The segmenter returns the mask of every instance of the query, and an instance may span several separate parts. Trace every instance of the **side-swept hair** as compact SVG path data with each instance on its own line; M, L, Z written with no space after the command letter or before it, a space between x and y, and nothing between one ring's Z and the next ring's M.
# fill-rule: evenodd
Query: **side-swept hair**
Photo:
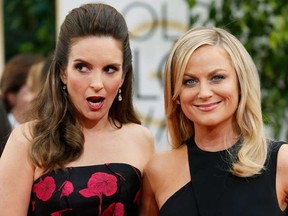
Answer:
M194 123L187 118L177 103L177 99L179 95L185 70L190 57L194 52L198 48L205 45L216 46L220 47L227 53L236 72L240 88L241 94L237 110L235 114L234 130L241 136L242 144L237 156L237 160L234 163L231 172L235 175L243 177L252 176L261 173L267 157L267 144L264 135L261 107L261 94L259 76L255 64L245 48L237 38L227 31L220 28L215 28L197 27L190 30L181 37L175 44L167 60L164 71L164 90L165 112L167 122L167 126L173 147L177 148L194 135Z

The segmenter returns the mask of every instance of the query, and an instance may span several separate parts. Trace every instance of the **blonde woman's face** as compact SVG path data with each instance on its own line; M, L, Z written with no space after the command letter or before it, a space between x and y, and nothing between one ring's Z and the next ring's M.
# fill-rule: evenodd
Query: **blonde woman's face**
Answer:
M232 127L233 117L238 106L239 94L238 81L236 73L226 53L222 48L215 46L210 46L206 45L199 48L191 55L184 74L181 91L179 97L180 105L185 115L194 123L195 129L198 127L207 127L211 128L218 127Z
M122 64L123 60L122 43L110 37L100 37L92 36L92 37L76 39L72 45L68 60L67 69L61 73L62 82L67 85L68 96L74 105L78 113L82 123L96 123L103 119L106 121L108 118L108 112L123 82L123 76Z

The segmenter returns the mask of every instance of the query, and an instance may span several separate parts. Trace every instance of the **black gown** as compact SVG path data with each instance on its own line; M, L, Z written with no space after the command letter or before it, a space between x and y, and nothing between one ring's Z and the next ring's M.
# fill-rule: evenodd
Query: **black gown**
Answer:
M56 170L43 175L34 182L32 190L30 204L28 212L28 216L82 216L108 216L112 215L119 216L131 216L138 215L139 204L140 200L141 174L139 170L131 165L120 163L113 163L109 164L97 165L78 167L71 167L64 170Z
M229 172L231 165L230 158L226 150L217 152L210 152L204 151L198 148L193 139L191 139L187 142L188 150L188 154L190 173L192 180L182 187L169 198L160 209L159 216L237 216L288 216L288 209L282 212L279 207L276 192L276 178L277 156L279 149L283 142L270 142L269 155L266 164L267 169L260 175L254 177L244 178L236 177ZM237 142L229 151L236 156L240 143L241 142Z

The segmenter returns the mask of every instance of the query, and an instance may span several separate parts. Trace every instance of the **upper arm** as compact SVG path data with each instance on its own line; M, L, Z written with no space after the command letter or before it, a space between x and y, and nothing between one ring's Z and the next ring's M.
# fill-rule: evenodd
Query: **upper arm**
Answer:
M287 205L288 203L288 144L285 144L281 146L281 147L278 154L277 169L277 174L279 178L279 183L280 181L281 188L283 188L284 194L285 197L282 199L286 200Z
M21 216L27 215L27 212L29 204L31 191L33 180L34 170L28 156L28 151L29 141L26 135L29 130L27 125L21 125L21 126L13 130L7 142L4 150L0 160L0 202L1 215L6 216L6 215L13 216L13 215Z
M137 152L138 158L141 156L142 166L140 167L144 168L149 160L154 155L155 151L154 138L150 130L144 126L138 125L134 128L133 133L135 135L134 138L134 142L137 143L138 153Z
M142 129L143 127L143 136L146 138L144 138L147 148L149 154L152 155L155 153L154 137L153 136L151 131L147 128L143 126Z
M154 162L152 158L151 162L150 160L144 170L143 177L142 197L141 198L141 216L157 216L159 212L159 209L156 201L155 194L155 189L154 189L158 181L157 177L155 175L156 170L154 165L155 161Z

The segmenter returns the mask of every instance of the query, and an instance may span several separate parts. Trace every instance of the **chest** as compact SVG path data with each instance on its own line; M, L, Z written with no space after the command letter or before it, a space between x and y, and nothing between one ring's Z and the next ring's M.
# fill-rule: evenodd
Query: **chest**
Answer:
M47 173L34 182L34 183L31 195L31 201L28 215L39 215L43 216L48 215L84 215L118 214L125 215L136 215L138 209L141 180L140 173L136 168L127 164L104 164L101 165L67 168L67 170L60 170L56 172Z
M278 203L276 189L276 167L269 163L266 170L263 171L261 175L247 178L238 177L231 174L230 170L232 166L231 158L229 156L227 152L206 153L190 150L189 155L189 160L190 172L192 177L191 185L191 189L195 198L200 215L247 215L270 215L282 215L283 213L280 209Z

